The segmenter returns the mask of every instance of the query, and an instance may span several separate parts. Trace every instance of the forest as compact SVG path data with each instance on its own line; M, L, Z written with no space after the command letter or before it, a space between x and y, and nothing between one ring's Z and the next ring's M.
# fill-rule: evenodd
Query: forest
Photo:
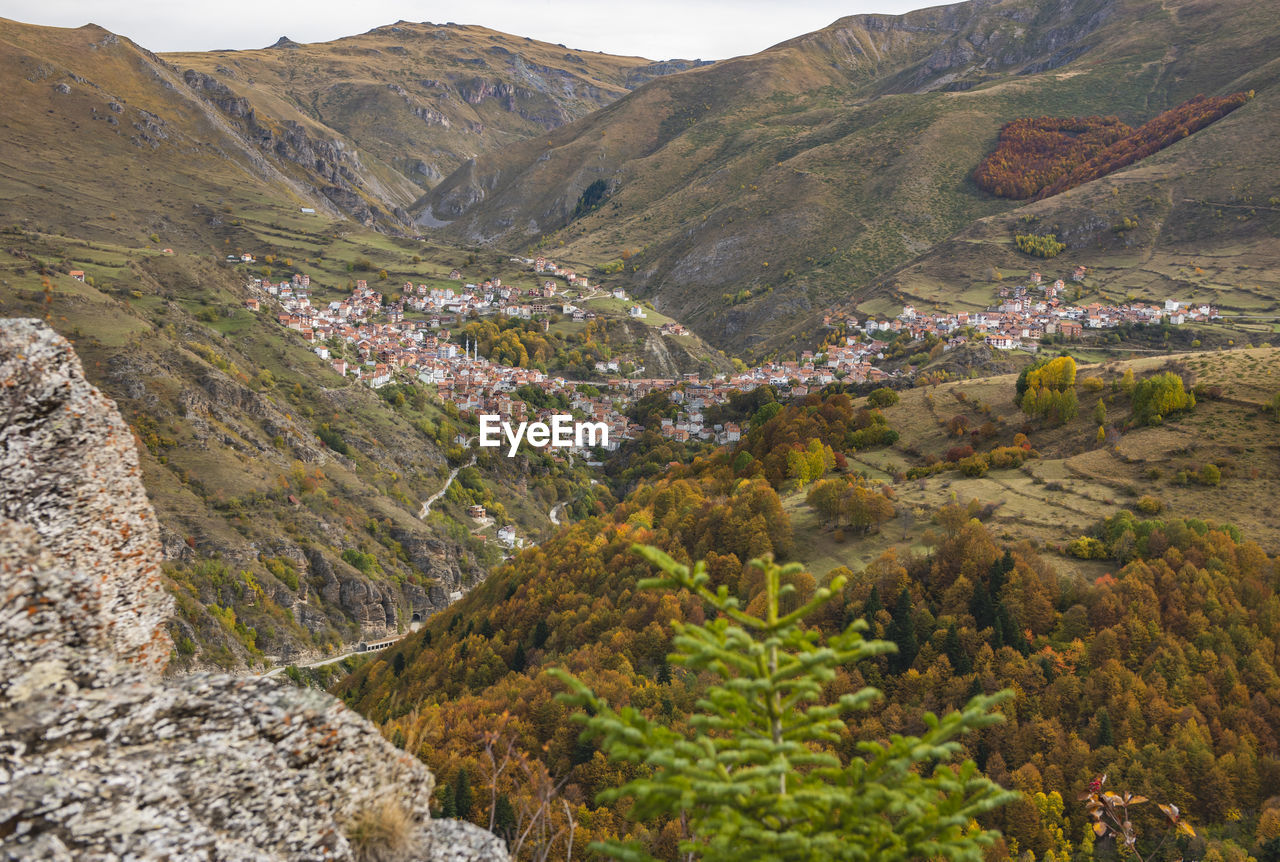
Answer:
M1252 91L1211 98L1201 95L1160 114L1135 130L1115 117L1020 118L1006 124L999 133L996 149L976 168L973 177L979 187L996 196L1020 200L1046 198L1101 177L1141 160L1218 120L1252 98Z
M982 504L958 500L933 512L934 541L922 556L886 552L860 572L785 570L781 612L795 611L826 587L834 593L811 620L824 638L835 638L858 619L897 650L840 665L820 691L827 704L872 685L884 697L853 717L824 750L842 759L857 757L862 743L927 732L926 716L962 709L973 697L1013 692L997 709L1004 723L973 732L959 743L987 777L1019 795L979 818L1002 836L984 851L988 860L1073 860L1118 858L1113 842L1096 840L1091 815L1081 799L1104 773L1112 786L1177 807L1195 828L1153 849L1167 825L1155 804L1133 809L1138 848L1144 859L1280 860L1280 655L1280 564L1232 525L1148 514L1140 501L1079 538L1107 571L1093 579L1061 574L1052 549L989 529ZM570 835L579 852L594 840L631 840L658 859L676 860L687 823L669 815L637 817L630 804L602 793L645 777L643 766L607 757L599 740L580 733L553 667L573 675L613 708L626 707L684 737L713 674L669 660L677 627L713 623L719 611L688 591L640 589L654 567L631 550L637 544L655 547L682 564L703 560L710 585L754 614L765 608L768 580L750 558L787 558L797 538L780 494L808 486L808 504L836 528L870 532L893 504L893 489L850 471L846 454L883 444L893 433L878 411L842 395L810 396L797 404L757 401L742 441L639 481L619 506L577 523L497 570L467 597L333 690L379 724L394 743L426 759L440 780L434 808L522 840L522 858L563 858ZM1029 371L1025 392L1058 390L1073 370L1061 362Z

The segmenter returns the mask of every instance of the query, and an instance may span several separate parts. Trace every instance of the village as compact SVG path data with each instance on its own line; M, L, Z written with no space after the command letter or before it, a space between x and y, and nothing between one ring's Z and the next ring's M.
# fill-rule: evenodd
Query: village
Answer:
M404 283L401 299L388 305L383 294L360 279L348 298L313 306L310 276L295 273L288 281L253 280L246 307L261 312L264 302L275 304L278 323L298 334L334 371L377 389L398 380L413 380L435 387L440 397L465 413L497 415L508 421L547 420L553 409L533 410L514 392L522 386L534 386L550 394L564 394L574 412L609 426L609 450L643 431L619 410L654 391L669 391L683 412L662 424L661 433L677 441L736 442L741 432L735 425L707 425L702 414L707 407L724 401L733 390L744 391L771 384L794 397L842 378L859 382L884 379L890 376L870 363L886 345L874 340L831 350L825 358L806 350L798 361L768 363L734 375L721 374L707 380L696 374L665 378L606 376L619 371L618 360L595 363L602 379L571 380L535 369L511 367L488 361L471 340L454 341L451 329L472 317L491 315L536 319L555 313L576 321L596 319L597 313L575 304L599 295L627 301L625 290L592 288L587 279L541 258L517 260L548 279L525 294L495 278L453 289ZM671 321L658 327L664 336L682 337L688 334L684 326ZM356 359L333 355L335 345L349 345ZM632 304L626 313L637 320L647 317L642 305ZM559 279L578 291L572 302L553 278ZM461 281L461 274L455 269L449 278ZM593 453L569 451L587 457Z
M453 340L451 329L470 319L490 315L547 320L553 313L578 322L598 317L581 304L600 295L629 302L622 287L607 291L574 272L542 258L512 258L543 279L541 284L523 292L494 278L453 288L405 282L395 303L360 279L348 298L312 306L310 277L301 273L277 284L260 278L251 282L247 308L259 312L264 301L276 304L279 324L298 333L338 373L377 389L396 381L415 381L434 387L439 396L465 414L494 414L506 421L547 421L554 409L533 409L515 391L526 385L564 396L575 413L608 426L610 451L644 431L622 412L629 404L655 391L666 391L681 410L675 418L662 421L659 433L676 441L736 442L742 432L735 424L709 424L703 412L737 392L771 384L785 397L801 397L830 383L889 383L909 373L877 367L893 341L939 339L946 350L978 340L995 349L1037 352L1045 335L1079 340L1084 331L1138 324L1205 322L1220 319L1216 308L1168 300L1162 306L1134 303L1118 306L1066 304L1064 279L1049 282L1033 272L1025 285L997 288L997 302L985 311L924 314L908 304L894 320L842 318L847 330L842 343L802 352L796 360L768 362L733 374L660 378L612 375L620 370L618 360L595 363L602 379L576 380L489 361L471 339ZM662 335L680 338L688 333L679 323L662 324ZM331 355L337 345L349 345L355 359ZM646 318L643 306L630 304L628 317ZM1086 271L1078 266L1070 278L1079 283ZM569 449L569 453L592 459L594 452ZM453 270L448 279L462 282L461 272Z
M1114 329L1123 325L1157 325L1166 320L1175 326L1191 323L1205 323L1221 319L1217 307L1166 299L1162 305L1132 303L1117 306L1092 303L1084 306L1068 304L1063 300L1068 286L1061 277L1050 283L1038 272L1032 272L1027 284L1014 287L1001 286L996 290L998 302L983 312L966 312L923 314L908 304L894 321L868 319L860 323L853 317L844 319L848 330L862 330L869 338L884 333L896 333L917 341L933 336L944 340L946 350L967 343L972 332L994 349L1038 351L1042 337L1059 335L1065 340L1079 340L1086 330ZM1082 282L1088 270L1083 266L1077 266L1070 277L1074 283ZM829 314L825 321L829 326L835 318Z

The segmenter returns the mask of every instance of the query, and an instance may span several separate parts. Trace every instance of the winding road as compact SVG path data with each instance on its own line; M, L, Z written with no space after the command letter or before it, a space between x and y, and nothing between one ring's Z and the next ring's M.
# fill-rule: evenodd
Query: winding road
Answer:
M471 466L476 463L476 456L474 453L468 462L452 470L441 490L427 499L423 504L419 514L419 519L425 519L429 515L431 506L445 494L461 469L465 467ZM474 436L466 440L465 447L470 448L473 441L477 440L478 436Z

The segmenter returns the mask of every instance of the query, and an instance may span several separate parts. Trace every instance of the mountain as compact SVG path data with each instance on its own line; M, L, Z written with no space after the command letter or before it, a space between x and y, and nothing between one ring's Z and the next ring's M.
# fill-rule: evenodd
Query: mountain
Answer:
M1000 273L1019 273L1042 268L1065 275L1076 265L1089 270L1081 286L1092 297L1122 299L1131 295L1159 302L1166 299L1210 304L1239 322L1270 318L1280 298L1280 157L1268 143L1280 135L1280 94L1275 87L1263 91L1232 115L1133 166L1076 189L976 221L909 262L886 273L846 303L868 313L897 314L903 303L971 310L987 306ZM1066 245L1064 266L1055 261L1037 261L1015 251L1013 237L1029 233L1054 235ZM973 285L973 291L956 290L956 284Z
M42 228L73 230L83 236L117 240L155 233L204 241L223 213L286 203L398 232L410 228L406 209L442 174L478 152L543 131L610 102L640 82L693 65L577 52L478 28L400 24L319 46L284 41L267 50L160 56L93 24L74 29L42 27L0 19L0 74L11 111L0 124L0 198L14 217L29 217Z
M5 155L0 173L0 195L10 216L42 229L67 231L88 239L129 242L153 233L166 236L166 244L205 243L228 211L284 204L332 215L348 212L362 221L395 221L387 201L411 198L414 187L388 169L365 164L353 149L312 124L260 126L246 104L198 79L188 80L178 69L128 40L90 24L76 29L38 27L0 19L0 72L11 108L0 127L0 149Z
M1222 122L1243 148L1274 138L1270 88L1280 72L1276 49L1279 23L1255 2L1122 0L998 1L935 7L899 16L856 15L762 52L654 81L581 121L475 159L439 184L413 209L420 223L458 241L562 248L577 259L604 262L624 257L633 288L723 348L774 348L810 331L816 313L830 302L866 299L875 281L986 217L1015 211L1019 205L981 192L970 178L1005 123L1022 116L1116 115L1134 126L1196 95L1258 90L1258 98ZM1226 173L1247 171L1264 200L1279 179L1266 160L1257 170L1237 163ZM1212 126L1164 154L1174 175L1181 154ZM597 181L604 201L586 212L578 204ZM1249 260L1248 245L1235 252Z
M254 90L257 105L190 66L176 65L100 28L56 29L0 21L0 75L13 112L0 119L0 196L6 216L0 247L0 317L42 317L77 344L91 380L119 404L140 444L143 477L159 516L169 584L178 601L174 668L236 667L307 661L406 630L482 579L499 551L473 534L466 504L447 497L426 518L421 509L468 460L454 438L466 425L418 388L373 390L340 377L309 345L285 334L272 315L246 309L251 280L308 276L316 303L349 299L356 278L453 285L452 269L477 282L499 275L528 291L533 276L498 253L463 252L371 230L404 227L387 200L411 201L422 189L333 130ZM467 502L489 503L533 541L551 526L550 508L572 496L584 507L596 498L581 467L515 463L502 457L462 472ZM602 320L597 338L619 357L672 376L720 361L695 339L673 339L624 316ZM621 92L627 80L660 72L637 60L614 63L609 92Z
M258 114L289 122L321 124L337 133L352 146L388 165L425 191L469 158L560 126L603 107L649 79L699 65L699 61L672 60L663 62L577 50L474 26L401 22L326 43L300 45L285 38L264 50L169 54L163 58L180 70L191 70L205 88L226 88L226 98L246 100Z

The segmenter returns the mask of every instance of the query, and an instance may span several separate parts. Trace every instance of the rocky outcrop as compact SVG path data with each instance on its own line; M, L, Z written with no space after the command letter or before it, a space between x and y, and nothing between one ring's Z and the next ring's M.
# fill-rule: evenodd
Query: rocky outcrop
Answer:
M161 623L171 614L171 602L160 583L160 550L155 517L142 485L132 434L109 399L85 381L80 365L69 344L36 322L6 320L0 324L0 519L29 525L39 537L40 547L70 570L102 576L102 624L119 656L148 670L159 670L167 661L171 645Z
M703 66L712 65L713 61L697 59L693 60L673 59L653 63L630 70L625 78L624 85L628 90L633 90L654 79L684 71L691 68L699 68Z
M370 206L370 195L365 169L357 153L346 148L340 139L327 140L313 134L296 121L286 119L282 122L260 121L250 101L213 76L188 68L183 74L183 80L196 93L237 125L247 138L264 153L302 168L315 185L315 189L340 209L366 225L373 225L379 213Z
M0 320L0 860L144 859L297 860L308 859L505 860L499 839L469 824L432 820L426 806L435 781L424 765L384 740L371 725L327 695L261 678L197 675L168 680L161 675L171 647L164 626L173 604L161 585L159 528L141 483L131 435L109 400L87 382L71 346L38 321Z

